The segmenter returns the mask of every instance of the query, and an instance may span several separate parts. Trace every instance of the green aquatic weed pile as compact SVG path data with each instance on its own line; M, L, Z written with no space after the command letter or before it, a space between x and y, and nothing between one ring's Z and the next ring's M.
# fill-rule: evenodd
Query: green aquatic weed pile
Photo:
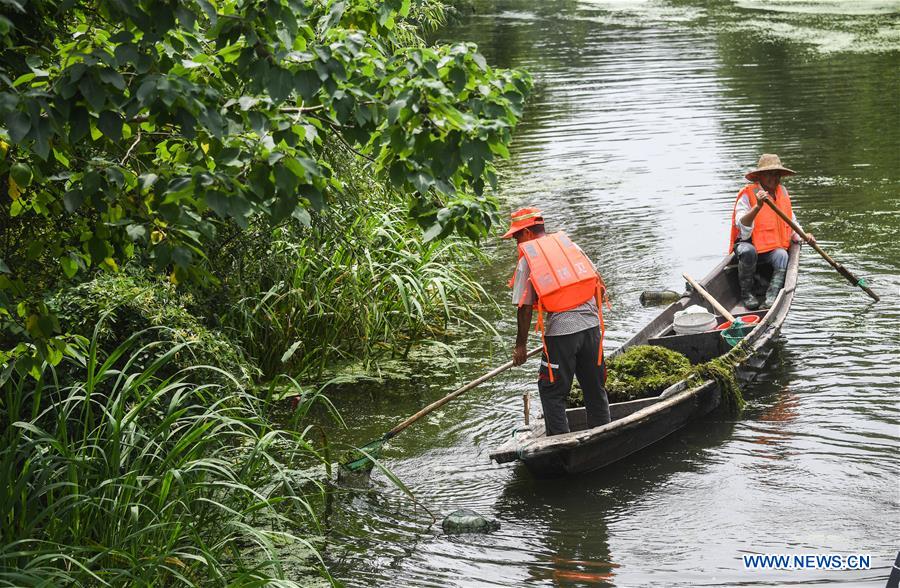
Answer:
M729 415L739 414L745 403L733 368L747 356L739 346L727 355L693 367L685 356L677 352L658 346L635 346L609 361L606 388L610 404L656 396L673 384L688 377L690 385L698 385L705 380L717 380L722 394L721 408ZM568 407L584 406L582 389L576 383L569 392Z
M684 377L691 367L689 360L682 354L662 347L641 345L632 347L609 361L606 388L611 402L619 402L655 396Z
M689 360L682 354L662 347L642 345L632 347L608 362L606 389L610 403L620 402L659 395L665 388L681 380L690 370ZM569 399L570 406L583 406L583 393L579 386L573 386Z
M741 347L735 347L729 354L695 366L689 384L698 384L704 380L716 380L720 387L722 399L720 407L726 414L734 416L740 414L745 404L740 388L735 375L735 366L746 358L746 354Z

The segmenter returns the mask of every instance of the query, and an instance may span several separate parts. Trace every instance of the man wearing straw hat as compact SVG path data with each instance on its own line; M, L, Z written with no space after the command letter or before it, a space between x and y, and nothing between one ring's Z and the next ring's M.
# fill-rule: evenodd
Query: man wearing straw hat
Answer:
M788 262L788 251L791 241L800 242L801 238L764 202L770 201L796 223L787 189L781 183L781 177L795 174L795 172L783 166L778 154L763 154L760 158L757 167L746 174L745 178L751 182L740 191L735 202L732 216L729 249L734 251L738 259L738 274L742 303L748 310L771 307L784 284ZM773 274L763 301L759 300L753 293L755 275L758 263L769 263L773 268ZM811 242L816 242L811 234L807 234Z
M538 310L537 328L541 331L544 348L538 379L538 385L547 436L570 432L566 414L567 398L575 376L583 389L588 428L610 423L609 403L604 386L606 373L602 350L603 325L601 304L605 294L605 287L591 261L564 233L546 234L541 210L529 207L513 212L511 226L502 238L516 238L520 257L511 282L513 303L517 305L517 335L513 355L514 366L524 364L527 354L526 345L535 305Z

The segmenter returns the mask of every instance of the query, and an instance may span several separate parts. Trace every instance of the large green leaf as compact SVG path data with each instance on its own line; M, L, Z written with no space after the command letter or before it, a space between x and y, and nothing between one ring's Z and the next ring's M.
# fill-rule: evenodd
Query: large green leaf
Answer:
M5 123L11 139L17 143L21 142L28 133L31 128L31 121L28 115L22 112L17 111L13 111L6 116Z
M79 81L79 88L86 101L96 111L101 111L106 104L107 98L106 91L96 80L92 75L86 75Z
M97 125L103 134L113 142L117 142L121 140L122 136L122 129L123 121L120 115L111 111L104 111L100 113Z
M30 186L33 178L33 173L31 168L28 164L22 163L17 163L10 167L10 174L12 178L20 188L22 188Z

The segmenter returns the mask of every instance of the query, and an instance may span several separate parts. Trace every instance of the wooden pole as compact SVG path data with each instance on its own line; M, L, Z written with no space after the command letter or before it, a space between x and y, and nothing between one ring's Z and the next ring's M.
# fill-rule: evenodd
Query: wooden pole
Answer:
M527 391L523 394L524 410L524 423L526 426L530 424L530 395Z
M701 294L713 307L716 310L724 317L733 324L736 320L734 316L727 310L698 283L691 277L684 272L683 276L697 292Z
M881 299L877 294L868 287L863 279L858 278L842 265L833 259L819 247L817 243L809 241L809 236L789 217L784 212L778 208L772 200L768 199L764 202L783 220L806 242L821 256L839 273L853 285L859 287L869 295L873 299L877 302Z
M407 419L386 433L382 439L386 441L402 431L409 426L422 417L439 408L448 402L482 383L507 370L513 366L513 362L510 361L472 381L444 397L430 404ZM534 349L527 353L526 358L530 358L543 350L542 346Z

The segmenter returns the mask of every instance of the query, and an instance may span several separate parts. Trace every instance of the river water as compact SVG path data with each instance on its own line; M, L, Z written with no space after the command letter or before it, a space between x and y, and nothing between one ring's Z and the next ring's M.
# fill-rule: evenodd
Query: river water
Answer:
M798 174L786 180L798 219L833 257L867 280L883 299L877 304L848 284L808 247L803 249L799 287L774 358L761 381L745 389L748 407L736 421L714 415L603 472L549 481L535 481L523 467L492 464L486 455L521 421L523 392L535 392L533 362L474 390L397 437L385 452L385 461L415 496L415 502L378 472L367 491L346 491L328 519L327 560L337 579L348 586L605 585L626 586L883 585L900 544L900 104L900 3L884 1L722 0L699 1L476 1L474 13L441 32L443 39L475 41L493 66L527 68L537 84L515 139L512 160L502 167L501 194L509 209L532 203L544 209L549 230L566 230L598 264L614 301L607 315L607 348L616 347L659 311L637 303L642 289L682 288L682 271L701 278L724 254L733 199L761 152L775 152ZM439 354L406 366L412 379L344 392L335 399L353 433L340 433L351 443L370 441L420 407L508 359L515 325L513 308L504 304L496 322L501 337L487 343L481 335L460 346L458 371ZM869 571L746 571L740 556L755 553L858 553L872 555ZM470 508L501 521L501 530L489 535L445 536L439 519L457 508ZM485 285L504 302L515 253L511 245L494 238L486 244L496 262L483 270Z

